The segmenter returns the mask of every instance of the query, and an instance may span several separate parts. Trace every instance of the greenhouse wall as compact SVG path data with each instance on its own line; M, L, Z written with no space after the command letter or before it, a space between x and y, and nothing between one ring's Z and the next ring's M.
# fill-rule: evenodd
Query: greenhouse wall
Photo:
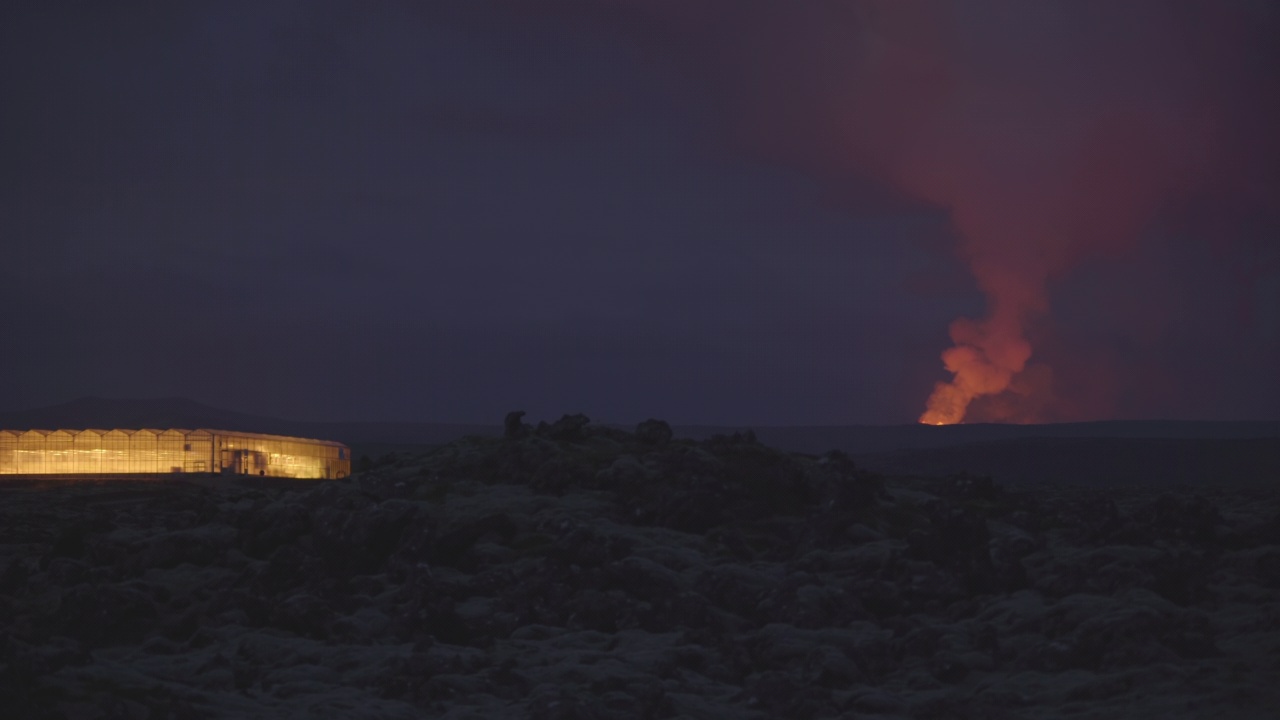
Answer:
M350 451L345 445L336 442L221 430L150 429L60 430L0 430L0 475L94 475L184 473L215 473L297 478L337 479L350 474Z

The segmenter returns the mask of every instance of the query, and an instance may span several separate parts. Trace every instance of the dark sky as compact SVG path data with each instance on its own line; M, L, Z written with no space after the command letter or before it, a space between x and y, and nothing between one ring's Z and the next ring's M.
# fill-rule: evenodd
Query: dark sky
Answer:
M304 419L494 421L516 407L536 418L578 411L603 421L670 420L727 424L899 423L916 421L939 381L946 407L970 420L1061 421L1111 418L1280 419L1280 10L1261 0L338 0L171 2L6 2L0 12L0 409L21 409L91 395L133 397L181 396L246 412Z

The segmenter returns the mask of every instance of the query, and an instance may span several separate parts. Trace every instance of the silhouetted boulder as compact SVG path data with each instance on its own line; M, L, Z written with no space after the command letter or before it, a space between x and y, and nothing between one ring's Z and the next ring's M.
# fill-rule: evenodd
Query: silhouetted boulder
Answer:
M518 439L527 435L529 431L529 427L521 421L525 415L525 411L513 411L506 414L504 421L504 437L511 439Z
M648 419L638 424L635 432L637 440L643 444L654 446L662 446L670 442L673 436L673 431L667 422L655 419Z
M586 415L580 414L566 414L552 424L540 423L538 427L538 434L543 435L553 440L564 442L573 442L585 439L585 430L590 421Z

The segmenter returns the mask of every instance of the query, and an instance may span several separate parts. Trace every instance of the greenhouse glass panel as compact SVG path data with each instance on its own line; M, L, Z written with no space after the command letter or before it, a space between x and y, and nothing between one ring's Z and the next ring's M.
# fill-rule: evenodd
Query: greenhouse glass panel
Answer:
M102 436L103 460L101 472L105 474L114 474L127 473L129 469L130 432L116 429L106 432Z
M68 432L63 430L57 430L47 435L45 439L45 465L48 472L55 474L68 474L73 472L72 453L73 436Z
M11 431L0 430L0 474L12 474L16 473L16 462L15 457L16 453L18 434Z

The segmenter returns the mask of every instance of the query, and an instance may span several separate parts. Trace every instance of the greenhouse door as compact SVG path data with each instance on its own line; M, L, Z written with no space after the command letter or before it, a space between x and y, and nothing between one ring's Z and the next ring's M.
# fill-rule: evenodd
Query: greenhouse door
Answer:
M248 464L250 459L248 450L221 450L220 466L223 473L247 474L249 469Z

